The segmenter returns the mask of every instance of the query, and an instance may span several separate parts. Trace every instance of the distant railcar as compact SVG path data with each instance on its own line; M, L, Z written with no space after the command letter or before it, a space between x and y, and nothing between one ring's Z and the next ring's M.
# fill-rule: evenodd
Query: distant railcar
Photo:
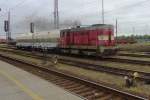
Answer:
M133 44L138 42L134 39L130 38L128 39L118 39L116 40L117 44Z
M114 28L112 25L98 24L99 25L94 25L86 27L79 27L67 29L52 31L51 32L37 33L31 34L33 33L23 34L21 36L17 37L16 42L17 40L16 46L19 48L28 49L32 49L41 50L44 48L45 48L49 51L51 51L59 53L81 54L90 55L102 56L103 55L111 55L116 53L117 49L115 45L114 34Z

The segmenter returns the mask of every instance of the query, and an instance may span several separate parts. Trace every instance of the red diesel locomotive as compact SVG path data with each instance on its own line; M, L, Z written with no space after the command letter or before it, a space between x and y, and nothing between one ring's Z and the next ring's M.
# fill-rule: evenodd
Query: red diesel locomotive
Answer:
M117 49L115 43L114 33L114 29L113 25L101 24L98 24L94 25L86 27L81 27L79 26L75 28L61 30L60 32L59 47L58 45L60 51L62 52L82 54L91 55L101 56L108 55L112 55L116 53Z

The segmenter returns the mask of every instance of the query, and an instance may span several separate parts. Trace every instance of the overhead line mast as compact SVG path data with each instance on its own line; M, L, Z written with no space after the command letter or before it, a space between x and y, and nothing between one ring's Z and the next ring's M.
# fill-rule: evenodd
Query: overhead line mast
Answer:
M104 0L102 0L102 23L104 24L105 23L104 14Z
M8 38L7 36L8 42L11 42L11 34L10 21L10 9L8 12Z
M58 29L59 27L59 18L58 5L58 0L54 0L54 23L55 29Z

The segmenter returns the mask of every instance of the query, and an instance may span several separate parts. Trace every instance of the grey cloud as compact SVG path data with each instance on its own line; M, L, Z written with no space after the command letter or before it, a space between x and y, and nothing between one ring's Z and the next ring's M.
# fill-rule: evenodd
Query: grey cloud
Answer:
M5 34L3 30L3 22L7 17L7 15L3 13L6 12L9 8L13 8L11 11L11 28L13 33L23 32L27 32L29 27L29 21L34 21L40 23L44 22L42 23L44 24L38 26L39 28L46 29L41 27L45 26L43 25L50 27L48 26L52 25L53 19L53 11L54 7L53 6L53 1L55 0L25 0L22 4L16 5L24 0L1 0L0 2L0 6L3 10L4 11L0 12L0 30L1 34ZM150 7L150 1L148 0L104 0L105 4L105 19L106 23L115 24L115 20L117 17L120 26L119 33L120 35L125 34L130 35L128 34L132 34L132 27L137 27L137 30L135 34L147 34L149 33L144 30L150 31L150 26L149 24L150 20L149 15L150 15L149 11ZM60 18L61 22L62 22L69 19L70 20L80 20L82 24L88 25L87 24L101 23L101 0L59 0L59 6ZM43 22L39 22L38 22L39 18L44 20L39 20ZM145 28L147 24L147 28L145 30ZM48 29L47 27L46 30Z

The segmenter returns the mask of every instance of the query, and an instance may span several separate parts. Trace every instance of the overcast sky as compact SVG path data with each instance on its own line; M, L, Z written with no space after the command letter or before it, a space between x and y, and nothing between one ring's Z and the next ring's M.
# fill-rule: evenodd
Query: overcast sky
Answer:
M150 32L150 0L104 0L105 16L105 23L110 24L114 24L115 26L115 20L118 19L119 29L118 27L119 35L125 35L138 34L142 35L143 34L149 34ZM0 0L0 7L2 10L0 13L0 35L4 35L3 26L4 20L7 19L7 12L9 8L11 11L11 28L13 36L15 36L15 33L20 33L29 32L29 22L27 22L33 20L40 18L41 21L41 19L45 19L47 23L52 23L53 19L53 10L54 6L53 5L54 0ZM87 25L101 23L101 0L59 0L59 8L60 20L61 22L65 20L80 20L83 25Z

